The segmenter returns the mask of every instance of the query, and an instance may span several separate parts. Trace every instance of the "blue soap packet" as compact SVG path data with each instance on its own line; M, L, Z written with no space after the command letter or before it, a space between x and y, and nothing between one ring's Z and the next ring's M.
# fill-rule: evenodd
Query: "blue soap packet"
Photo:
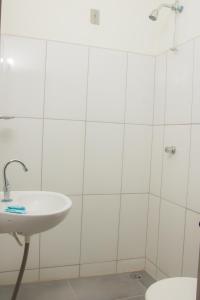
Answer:
M5 212L19 214L26 214L26 208L22 206L7 206L9 207L5 208Z

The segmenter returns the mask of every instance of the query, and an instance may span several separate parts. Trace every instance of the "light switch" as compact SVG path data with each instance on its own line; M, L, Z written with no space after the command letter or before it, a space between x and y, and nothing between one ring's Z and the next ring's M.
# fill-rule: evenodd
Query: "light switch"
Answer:
M91 24L98 25L100 25L100 11L96 9L91 9L90 14L90 20Z

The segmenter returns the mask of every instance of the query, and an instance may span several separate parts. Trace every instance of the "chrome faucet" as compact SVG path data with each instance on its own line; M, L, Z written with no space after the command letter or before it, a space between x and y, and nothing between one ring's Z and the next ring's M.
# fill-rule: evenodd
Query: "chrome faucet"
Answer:
M3 169L3 173L4 185L3 189L4 193L4 197L2 201L5 202L9 202L13 200L10 197L10 186L9 182L7 178L7 173L6 175L7 168L10 164L15 163L20 163L23 168L26 173L28 170L28 169L24 163L22 161L18 160L14 159L16 160L12 160L6 163Z

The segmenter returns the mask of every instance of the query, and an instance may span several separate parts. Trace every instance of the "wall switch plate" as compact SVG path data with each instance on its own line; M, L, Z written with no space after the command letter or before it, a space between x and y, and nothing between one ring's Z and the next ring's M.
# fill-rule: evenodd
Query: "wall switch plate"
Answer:
M98 25L100 25L100 11L96 9L91 9L90 12L90 20L91 24Z

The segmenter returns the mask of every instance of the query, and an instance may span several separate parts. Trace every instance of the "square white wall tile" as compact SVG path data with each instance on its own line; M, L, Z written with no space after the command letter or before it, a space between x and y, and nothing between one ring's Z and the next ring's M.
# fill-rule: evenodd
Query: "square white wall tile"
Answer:
M146 193L149 191L150 171L151 142L152 138L152 129L150 126L136 125L126 125L125 134L124 159L123 172L123 188L122 186L123 193Z
M71 194L75 194L77 195L82 194L83 176L83 167L84 149L85 127L84 122L78 121L50 120L45 120L44 127L44 138L43 161L43 189L52 191L61 192L68 195Z
M21 160L26 164L28 168L28 172L24 172L22 168L18 164L14 164L9 167L9 180L11 184L11 190L40 190L41 186L41 163L42 141L42 120L30 119L15 119L7 121L0 120L0 143L1 163L1 167L8 161L12 159L17 159ZM2 183L1 181L0 187Z
M88 90L87 117L88 120L116 122L124 122L125 99L126 85L126 79L127 57L126 53L115 51L101 49L91 48L90 51L89 69Z
M199 229L200 215L191 211L187 211L186 221L185 238L184 248L183 267L183 276L190 277L197 277L198 267L199 252L200 238Z
M194 77L193 94L193 98L192 117L192 123L200 123L200 38L196 38L198 39L195 39L195 45L194 64Z
M45 63L46 45L45 41L11 36L2 36L2 47L0 70L1 81L0 98L0 114L7 115L37 117L41 117L43 113L44 91L45 69Z
M84 264L80 266L80 277L81 277L100 276L109 274L113 274L116 273L116 262L112 261L113 262L106 262L91 264Z
M14 285L16 282L19 272L17 271L15 272L8 272L0 273L0 286L10 285ZM22 283L27 283L38 282L39 280L39 270L25 270L24 275L22 281Z
M169 276L181 276L182 264L183 247L184 237L185 213L185 209L165 201L162 201L160 219L159 237L158 260L158 266L160 270Z
M80 120L85 119L86 107L87 80L88 68L88 48L86 47L77 46L64 43L52 42L48 42L47 47L47 56L46 79L46 89L45 93L46 97L45 106L45 116L51 118L74 119Z
M103 262L116 260L117 250L118 231L119 221L120 196L116 195L103 195L99 196L84 196L83 205L82 237L81 250L81 264L88 263Z
M0 237L1 250L0 263L0 271L2 272L19 270L21 261L23 256L23 252L21 246L20 248L13 237L7 234L1 234ZM31 237L30 250L26 268L29 269L38 269L39 267L39 235L34 235L36 236ZM19 238L22 239L23 242L23 238Z
M145 264L145 259L143 258L137 258L139 259L135 259L121 260L117 262L117 273L120 273L135 272L144 270Z
M41 235L40 246L40 265L42 268L47 267L54 267L79 264L80 258L80 243L81 223L82 201L82 196L75 196L71 197L72 202L72 208L69 212L65 220L60 224L51 230L46 232Z
M159 228L159 224L160 202L160 198L150 195L149 198L149 210L148 217L147 242L146 255L150 260L152 262L155 264L156 264L157 257L158 237Z
M191 123L191 108L193 92L193 64L194 46L194 42L192 41L187 43L180 47L177 52L169 52L167 58L167 91L166 114L166 124L176 124Z
M166 126L165 131L164 148L170 146L176 146L176 152L174 155L166 153L164 153L163 171L162 182L162 197L173 202L186 207L186 198L188 178L189 159L190 143L190 125L184 126L175 125L173 126Z
M127 102L126 123L152 124L153 116L154 89L155 65L155 58L150 56L131 54L129 54L128 59L128 67L127 90Z
M59 280L70 279L79 277L79 266L73 265L75 266L66 266L54 268L44 268L40 269L40 281L52 281Z
M121 183L122 155L123 133L123 125L117 124L93 123L87 123L86 136L85 165L84 180L84 194L103 194L120 193Z
M200 174L200 145L200 125L193 125L192 127L191 140L191 147L190 160L189 181L188 197L187 206L193 210L200 212L200 186L199 182Z
M151 169L150 188L150 192L155 195L160 196L161 187L162 175L162 168L164 152L164 126L153 126L153 135L152 148L151 165Z
M154 124L164 124L165 120L165 112L166 92L166 74L167 68L166 59L166 54L156 57L156 63L155 82L155 92L154 111Z
M120 216L119 241L118 255L118 259L140 258L145 257L146 236L147 224L148 202L148 195L122 195L121 209Z

